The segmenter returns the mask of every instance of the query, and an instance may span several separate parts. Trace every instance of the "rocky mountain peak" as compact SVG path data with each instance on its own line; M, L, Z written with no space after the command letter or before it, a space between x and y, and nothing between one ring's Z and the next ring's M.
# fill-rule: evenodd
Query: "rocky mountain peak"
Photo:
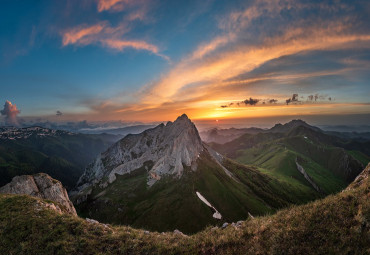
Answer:
M191 121L186 114L182 114L182 115L178 117L175 121L176 122L184 122L184 123L186 122L191 123Z
M308 125L306 122L300 119L295 119L291 121L288 123L299 125Z
M0 188L0 193L13 194L24 194L29 195L40 198L45 199L51 200L58 203L62 205L67 213L72 215L77 216L76 211L71 201L70 201L66 190L60 182L52 178L48 174L39 173L41 174L29 175L17 176L13 178L11 182ZM63 211L59 207L57 211Z
M148 172L148 179L147 183L149 187L166 175L171 175L181 177L184 170L184 166L189 166L192 170L196 170L196 160L203 149L203 145L197 129L185 113L172 122L168 122L165 126L163 123L154 128L145 131L139 134L126 136L103 153L88 167L79 181L78 186L82 189L92 184L97 184L104 186L116 180L116 175L123 175L137 169L145 168Z

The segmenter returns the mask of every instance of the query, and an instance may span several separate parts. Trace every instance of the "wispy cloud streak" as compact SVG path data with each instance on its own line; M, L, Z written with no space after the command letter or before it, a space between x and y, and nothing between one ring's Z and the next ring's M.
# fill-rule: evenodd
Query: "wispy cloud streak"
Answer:
M80 26L67 30L62 33L62 43L63 47L70 45L84 46L86 45L93 44L112 49L119 51L122 51L127 48L132 48L138 50L143 50L148 51L165 59L170 60L166 55L160 54L157 46L148 42L141 40L134 40L124 39L126 33L130 30L126 24L122 23L116 27L110 27L107 22L102 22L95 25L90 26L84 25Z
M127 33L132 30L133 26L132 22L136 20L143 21L147 19L148 6L151 4L145 0L97 0L97 8L98 12L106 11L110 10L115 11L121 11L125 9L126 12L123 16L122 21L115 26L111 26L108 21L102 21L92 25L83 24L62 31L61 34L63 47L70 45L84 46L92 44L118 51L122 51L128 48L147 51L159 56L169 61L170 58L159 52L159 48L155 45L144 40L140 40L128 38Z
M98 0L97 9L100 12L108 10L120 11L121 10L124 8L125 4L132 2L134 2L130 0Z
M299 72L289 72L288 68L285 72L273 71L266 73L259 73L255 71L277 59L320 51L323 55L332 51L348 52L352 50L370 50L370 30L364 26L360 27L359 14L351 11L359 6L352 5L350 1L339 1L335 5L328 1L315 2L284 0L257 0L245 2L245 9L240 8L231 12L220 18L217 27L217 36L201 43L191 52L174 65L158 79L147 84L136 95L139 99L138 103L131 105L117 103L112 108L116 113L129 114L144 114L168 111L172 112L198 109L199 112L232 113L232 102L239 102L247 97L265 99L254 104L259 107L239 107L238 112L244 110L249 111L255 108L259 111L270 108L295 109L291 102L286 106L287 91L286 87L301 81L321 77L342 77L363 66L358 64L357 60L346 61L337 69L324 68L312 71L303 69ZM155 54L160 55L158 47L144 41L128 40L121 40L121 37L99 39L98 42L104 47L121 50L128 47L150 51ZM275 94L261 95L262 90L256 85L269 82L284 87L284 91L271 87ZM125 1L108 1L111 5L100 9L111 10L122 8ZM326 104L330 106L341 102L328 100L319 104L305 103L303 107L321 107ZM307 93L322 93L315 90L310 91L306 84L303 89ZM83 43L83 37L79 40ZM99 34L104 33L104 29Z
M220 27L225 30L224 34L202 44L191 54L176 65L149 89L144 92L142 103L148 105L158 104L183 98L184 90L190 89L198 95L196 87L204 91L204 83L216 88L227 85L224 82L243 73L251 72L268 62L281 57L300 53L320 50L325 51L366 48L370 48L370 32L366 33L353 29L356 25L354 21L357 18L347 14L336 19L322 19L314 22L316 17L312 17L309 23L300 18L295 23L290 20L291 24L284 27L276 27L277 32L269 34L263 34L251 40L247 40L244 36L251 27L255 26L253 21L261 18L270 19L282 19L281 11L292 11L294 15L298 17L299 11L330 8L325 3L316 5L293 1L265 1L261 0L250 6L246 10L234 12L230 14L220 22ZM280 80L289 79L295 79L294 75L280 76ZM342 6L329 10L334 13L338 8L346 8ZM256 78L261 80L270 78L261 76ZM236 80L232 83L243 83L243 80ZM323 70L321 75L326 75Z

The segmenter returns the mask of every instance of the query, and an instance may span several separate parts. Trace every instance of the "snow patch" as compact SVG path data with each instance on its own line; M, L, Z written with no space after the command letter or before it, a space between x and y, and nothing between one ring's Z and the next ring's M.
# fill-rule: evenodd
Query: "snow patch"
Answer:
M198 192L196 192L196 194L200 200L206 204L208 206L214 210L216 212L213 214L213 218L220 219L222 218L222 215L218 212L216 208L211 205L212 204L208 202L205 197L204 197Z

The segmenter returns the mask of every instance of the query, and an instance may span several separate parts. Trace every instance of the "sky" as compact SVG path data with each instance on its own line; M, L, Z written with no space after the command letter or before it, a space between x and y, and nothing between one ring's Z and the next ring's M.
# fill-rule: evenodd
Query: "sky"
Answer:
M3 0L0 9L0 97L2 121L9 124L18 124L20 119L31 119L55 121L107 121L150 122L172 120L183 113L195 120L225 121L233 119L261 119L298 118L302 116L316 116L323 121L327 115L332 123L364 124L369 122L370 110L370 1L250 0L237 1L147 0L39 0L35 1Z

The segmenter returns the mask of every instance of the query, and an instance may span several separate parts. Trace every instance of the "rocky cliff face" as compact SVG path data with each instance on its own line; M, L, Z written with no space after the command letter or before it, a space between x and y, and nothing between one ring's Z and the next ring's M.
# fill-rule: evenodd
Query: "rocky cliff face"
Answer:
M357 188L365 183L369 180L370 170L370 162L366 167L355 179L347 188L347 190L349 190Z
M94 163L89 166L79 180L78 185L80 190L87 186L98 183L103 187L113 182L116 178L116 174L121 175L142 167L145 167L148 172L148 179L147 184L150 186L165 175L171 175L181 177L184 170L184 165L189 167L193 170L196 170L196 161L199 155L203 150L203 146L197 130L195 126L185 114L177 118L175 122L169 122L165 125L161 124L154 128L147 130L140 134L134 135L128 135L99 156Z
M60 203L69 214L77 216L76 210L75 209L69 198L66 190L60 182L52 178L46 174L41 173L34 175L29 175L17 176L13 178L11 182L0 188L0 193L15 194L25 194L44 199L52 200L52 201ZM59 207L57 211L62 211Z

